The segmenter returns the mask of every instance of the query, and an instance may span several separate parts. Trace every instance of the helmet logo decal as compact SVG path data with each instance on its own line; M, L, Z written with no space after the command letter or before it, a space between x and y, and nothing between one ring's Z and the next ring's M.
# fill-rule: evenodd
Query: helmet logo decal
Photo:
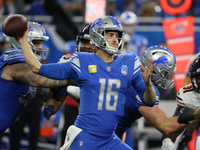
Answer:
M131 17L129 13L128 12L126 18L127 20L131 19Z
M29 26L29 32L30 32L34 31L32 26L30 24Z
M108 17L112 20L114 26L115 25L118 27L120 27L120 23L119 22L115 17L111 16Z
M167 64L169 64L169 59L168 61L167 56L163 55L161 55L158 59L153 61L153 65L154 63L156 67L160 64L161 64L166 67L167 67Z
M128 67L125 65L124 64L121 68L121 71L122 75L126 75L128 72Z

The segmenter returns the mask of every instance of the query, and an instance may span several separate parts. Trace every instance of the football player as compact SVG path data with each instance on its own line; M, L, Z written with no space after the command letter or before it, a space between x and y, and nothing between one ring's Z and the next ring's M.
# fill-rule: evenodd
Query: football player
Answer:
M54 63L45 65L40 63L33 54L27 40L27 31L23 36L18 38L18 42L20 43L25 58L33 72L55 79L74 79L80 88L80 107L79 114L74 125L75 126L70 126L67 132L67 137L65 143L61 149L66 149L70 147L71 150L84 149L89 149L93 150L100 149L132 149L118 138L114 132L117 123L119 119L123 114L124 107L127 89L132 85L135 89L138 95L139 100L149 106L153 106L155 101L155 91L151 82L151 74L154 67L152 59L149 59L146 70L141 64L138 57L134 53L130 53L123 55L113 55L123 48L123 38L124 32L120 23L114 16L102 16L94 21L90 28L90 34L91 42L97 49L96 53L74 53L72 57L65 63Z
M44 90L36 87L52 87L67 86L67 80L55 80L49 79L43 76L33 73L30 69L25 60L22 52L21 47L15 38L11 37L10 40L11 49L6 51L1 55L0 60L0 96L1 94L0 101L0 133L3 133L15 120L23 108L27 106L36 95L41 99L48 100L46 99L50 97L44 94L49 90ZM39 24L35 22L28 22L29 28L27 32L27 41L30 48L31 46L31 50L38 61L41 61L46 58L48 52L48 48L46 48L42 45L42 41L47 41L49 38L46 33L43 27ZM44 92L42 96L41 92Z
M190 67L189 70L189 75L192 83L181 88L177 93L177 97L176 99L177 103L177 107L174 115L177 116L180 114L178 121L181 123L185 123L189 124L187 126L181 134L174 135L168 136L164 139L163 143L163 147L165 147L166 149L170 147L171 148L176 149L181 147L187 144L192 138L192 134L195 129L197 133L198 131L199 133L199 120L196 120L192 121L194 119L198 119L197 115L199 114L194 115L193 113L195 108L191 106L200 107L200 100L199 102L200 96L200 71L199 73L200 67L200 56L198 56L193 62ZM198 134L196 135L194 139L195 143L191 142L193 148L195 145L196 150L200 149L200 138ZM190 149L190 144L188 144L188 148ZM175 145L172 141L174 142L175 140ZM193 118L196 116L197 118ZM191 121L193 122L189 122L189 121ZM162 149L165 150L164 148Z

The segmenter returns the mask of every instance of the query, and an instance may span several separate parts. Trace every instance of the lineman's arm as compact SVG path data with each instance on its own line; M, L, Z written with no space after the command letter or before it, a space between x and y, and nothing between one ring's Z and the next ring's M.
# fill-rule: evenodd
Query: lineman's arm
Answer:
M56 80L50 79L40 75L33 73L30 68L26 63L22 62L18 62L18 63L7 65L4 69L1 76L3 79L11 81L16 80L27 84L31 86L38 87L57 87L66 86L68 82L67 80Z
M178 116L174 117L168 118L165 113L160 107L159 105L155 105L152 107L144 106L140 106L138 109L140 112L149 123L151 124L164 135L168 135L169 133L174 132L180 130L181 130L187 125L181 124L180 125L177 121Z
M27 23L27 29L23 36L21 37L17 37L16 39L19 43L21 47L24 57L26 61L27 62L31 69L34 73L38 73L42 64L39 61L36 57L31 48L28 42L28 34L29 30L29 26Z

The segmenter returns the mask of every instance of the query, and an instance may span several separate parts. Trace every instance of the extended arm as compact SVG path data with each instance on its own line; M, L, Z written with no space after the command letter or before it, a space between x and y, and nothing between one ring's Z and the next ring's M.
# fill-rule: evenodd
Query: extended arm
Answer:
M28 64L33 72L36 73L38 73L40 69L41 65L41 64L36 57L31 48L28 42L28 37L27 39L29 30L29 26L27 23L27 30L22 37L17 37L17 41L18 41L20 45L25 59Z
M140 66L142 72L142 76L144 80L145 84L145 90L144 95L143 97L146 103L152 105L150 104L154 104L156 97L155 99L156 93L151 81L151 73L152 73L155 66L156 65L151 65L153 64L153 60L151 59L150 58L146 69L141 65Z
M66 86L68 82L67 80L55 80L47 78L43 76L39 75L36 74L31 71L29 66L25 63L14 63L16 64L7 65L4 69L1 77L6 80L11 80L9 81L16 80L25 83L31 86L40 87L55 87Z
M151 124L164 135L166 135L172 132L179 131L177 130L181 130L187 125L181 124L180 125L177 121L177 116L175 117L168 118L163 110L157 105L152 106L154 107L140 106L138 109L140 112L149 123Z

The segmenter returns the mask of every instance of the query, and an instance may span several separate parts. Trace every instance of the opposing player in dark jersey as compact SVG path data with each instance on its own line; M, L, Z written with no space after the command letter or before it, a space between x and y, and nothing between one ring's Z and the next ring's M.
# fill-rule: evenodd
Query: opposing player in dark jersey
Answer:
M0 75L1 73L0 82L0 133L2 133L14 122L16 118L19 114L22 109L30 103L33 97L38 96L40 97L40 99L47 98L44 91L43 95L40 94L42 88L37 89L36 87L54 87L63 86L67 85L67 80L65 81L55 80L49 79L43 76L35 74L31 71L29 66L27 65L20 47L19 43L14 39L16 38L10 37L10 43L12 48L3 53L0 58ZM45 30L40 24L33 22L29 22L29 30L27 39L32 51L33 51L39 60L45 59L48 52L48 48L43 47L42 41L47 40L49 38L46 34Z
M199 118L194 118L198 120L196 120L192 121L191 114L193 114L191 109L195 109L191 106L200 107L200 54L192 63L189 69L189 75L191 80L191 84L185 86L179 89L176 100L177 102L177 106L176 110L174 114L176 116L180 115L178 119L179 123L188 123L187 128L185 128L183 132L176 135L167 136L163 141L163 150L172 149L179 149L183 148L187 143L188 149L194 149L199 150L200 148L200 141ZM185 109L186 111L181 112L181 110L185 108L183 107L190 107L190 109ZM191 121L193 122L188 122L185 120ZM195 130L196 135L192 133L194 133ZM192 141L189 143L187 142ZM193 134L194 136L191 135ZM174 143L171 142L173 141Z
M59 63L43 65L39 62L33 54L26 38L27 36L27 31L22 38L18 38L18 42L20 43L25 58L33 72L55 79L74 79L80 88L80 109L79 114L74 125L69 127L67 137L64 146L60 149L66 149L70 146L70 150L86 149L90 150L103 149L132 149L119 139L114 132L119 119L123 114L127 91L128 87L133 86L138 94L138 100L149 106L153 106L155 101L155 91L151 82L151 74L154 68L152 59L149 59L146 70L141 64L138 57L134 53L130 53L123 55L113 55L123 48L123 35L124 33L120 23L114 16L104 16L97 19L90 27L90 36L92 44L97 48L96 53L76 53L65 63Z

